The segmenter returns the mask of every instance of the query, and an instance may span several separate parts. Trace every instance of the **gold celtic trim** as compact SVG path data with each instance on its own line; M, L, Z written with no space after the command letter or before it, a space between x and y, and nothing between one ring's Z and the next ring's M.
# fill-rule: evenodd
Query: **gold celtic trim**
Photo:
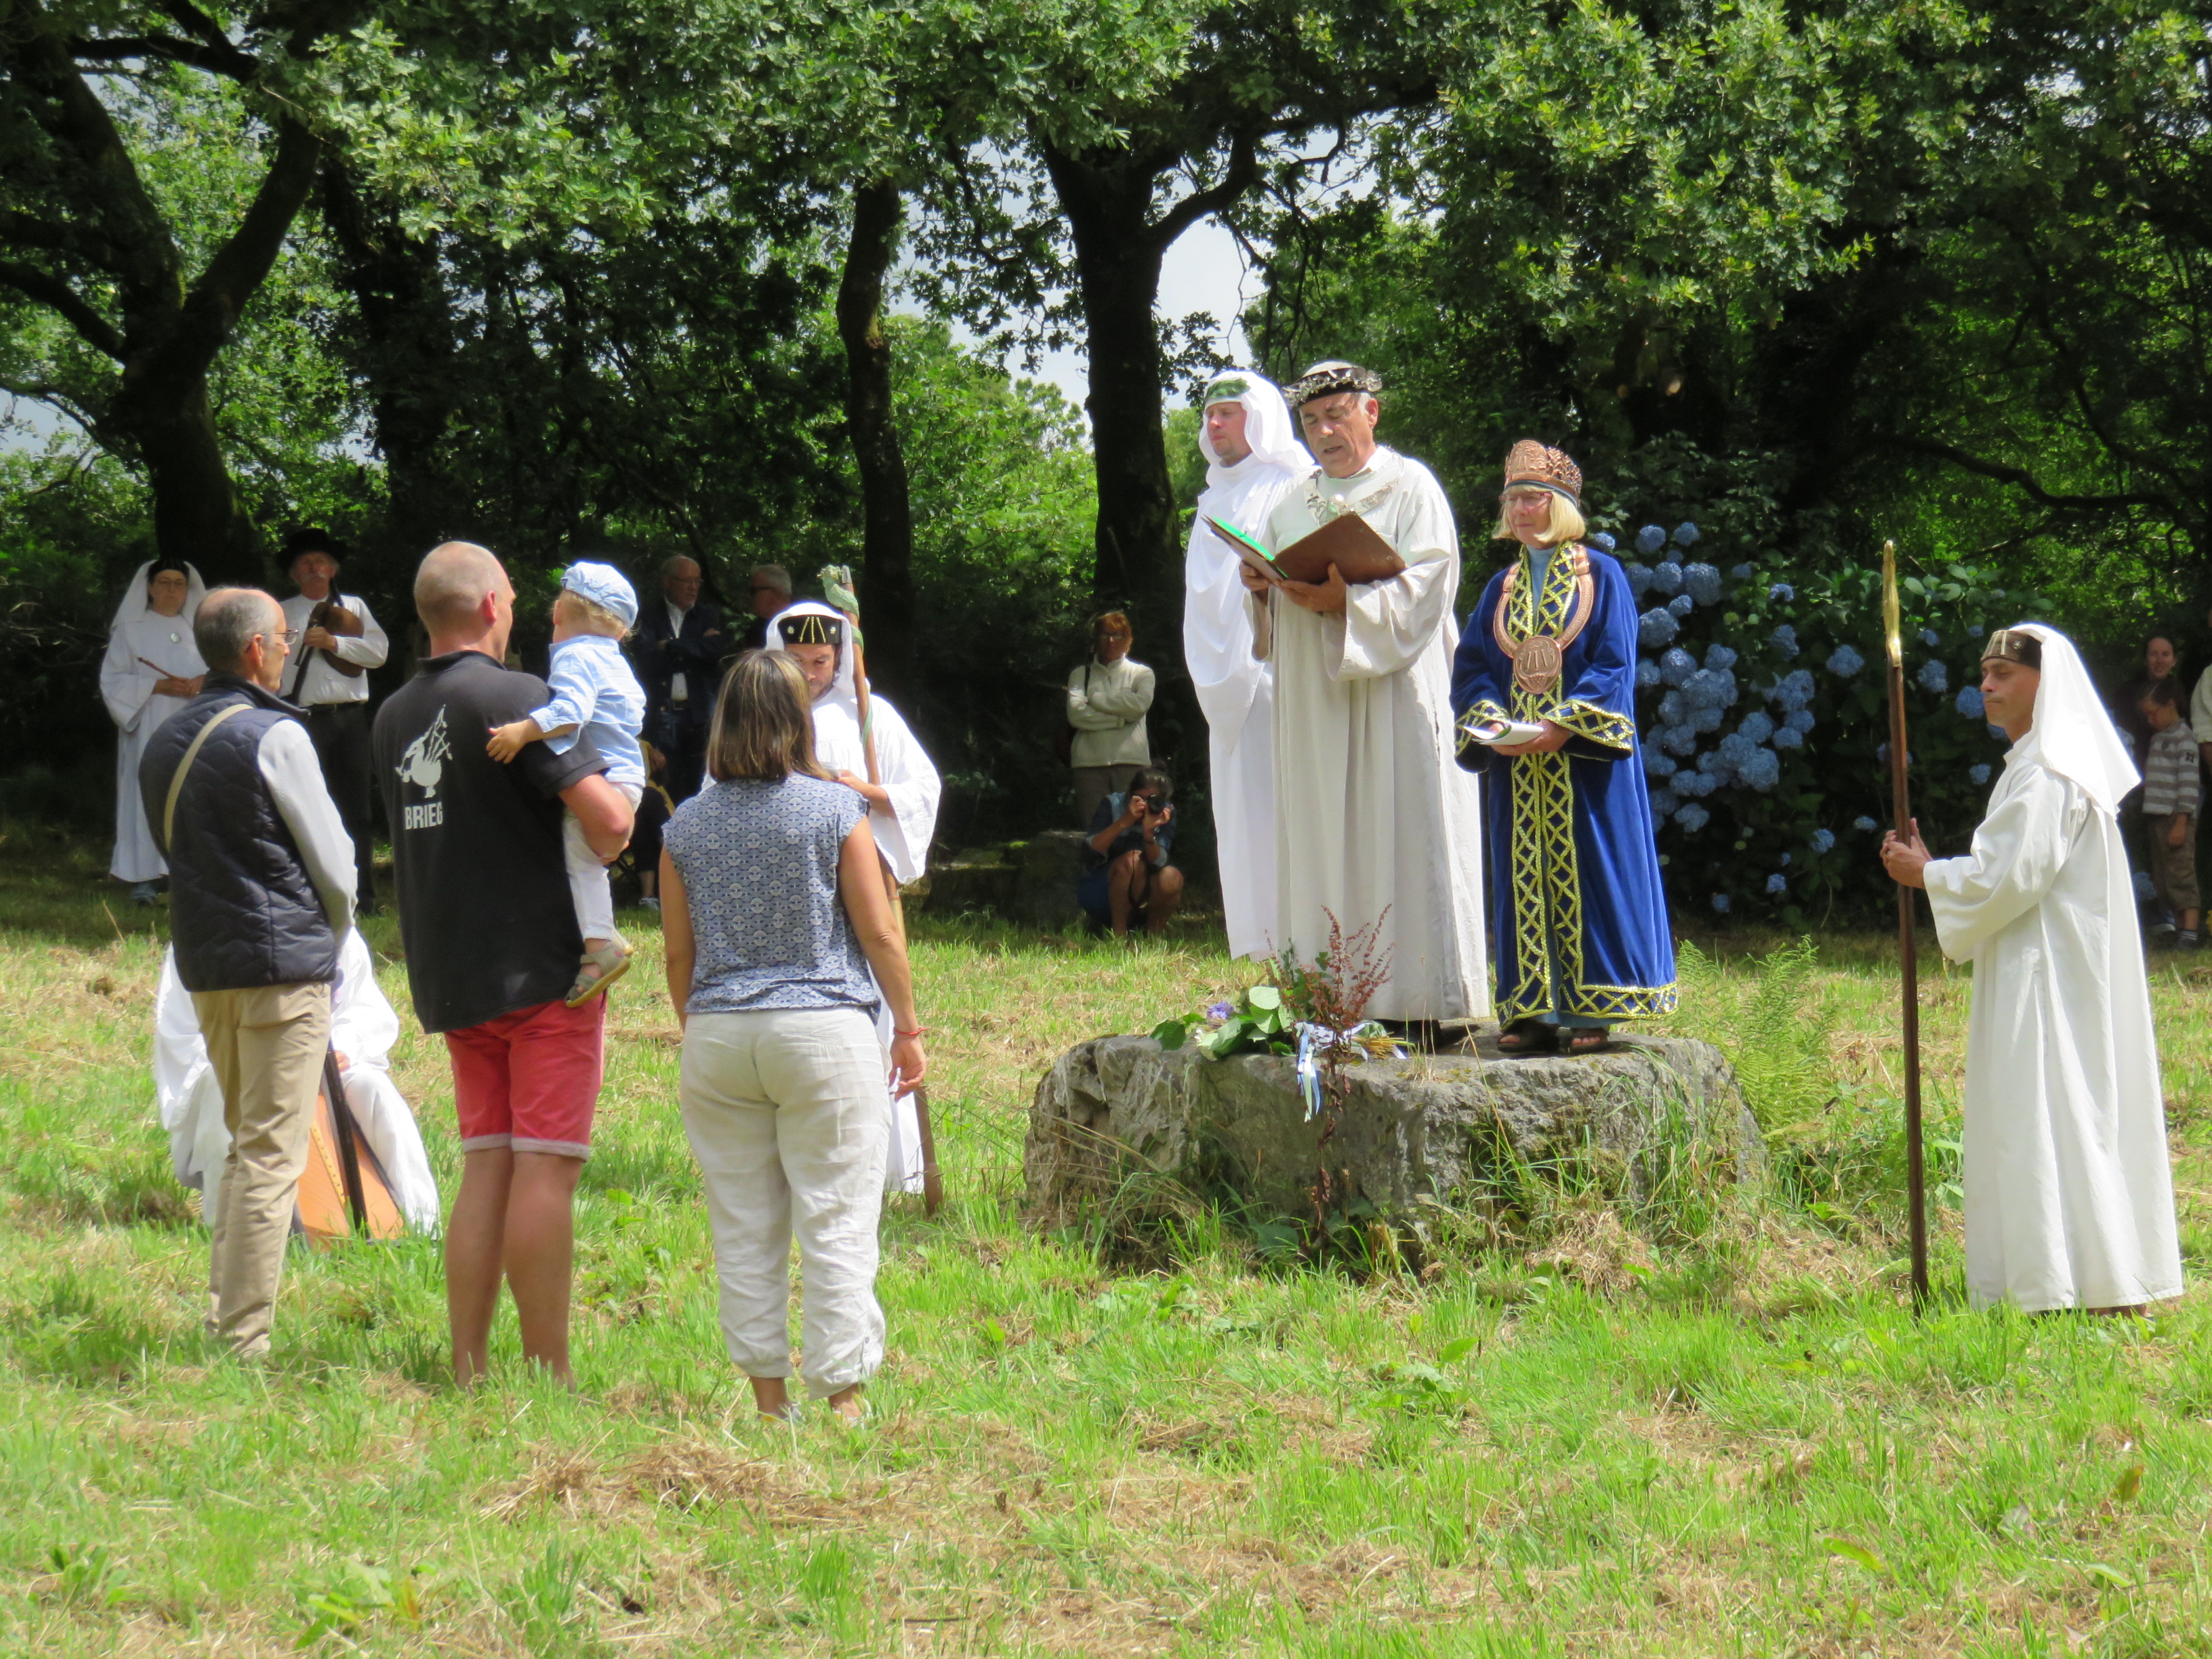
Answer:
M1509 718L1506 708L1491 699L1482 699L1471 705L1461 717L1456 727L1458 737L1456 753L1465 754L1471 745L1478 746L1470 733L1472 726L1491 720L1503 720Z
M1632 749L1636 730L1633 720L1577 698L1558 702L1545 711L1543 717L1580 738L1625 753Z

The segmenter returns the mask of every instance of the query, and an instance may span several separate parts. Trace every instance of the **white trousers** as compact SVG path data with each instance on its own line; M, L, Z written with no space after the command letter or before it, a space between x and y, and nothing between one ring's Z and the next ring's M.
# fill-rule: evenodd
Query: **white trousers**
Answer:
M565 865L580 931L585 939L610 939L615 935L613 906L608 870L588 844L580 821L572 811L563 811L563 847ZM616 784L635 810L641 798L642 789L628 784Z
M692 1014L686 1024L678 1090L688 1139L704 1176L717 1265L721 1323L731 1358L751 1377L788 1377L792 1373L788 1319L790 1246L797 1237L802 1275L802 1381L810 1394L823 1398L872 1377L883 1360L885 1321L874 1295L887 1132L886 1057L866 1012L842 1009Z

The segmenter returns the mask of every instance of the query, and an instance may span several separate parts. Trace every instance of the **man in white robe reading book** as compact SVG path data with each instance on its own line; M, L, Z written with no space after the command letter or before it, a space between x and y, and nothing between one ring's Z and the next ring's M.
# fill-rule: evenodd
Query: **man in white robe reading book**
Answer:
M1388 952L1389 975L1366 1011L1426 1041L1436 1021L1474 1019L1492 1012L1483 933L1479 781L1454 761L1449 678L1459 629L1454 609L1462 565L1450 504L1428 469L1376 443L1381 380L1368 369L1334 361L1316 367L1285 391L1316 462L1270 515L1265 544L1276 555L1346 513L1358 514L1406 564L1397 576L1349 584L1332 562L1322 581L1270 580L1246 561L1240 568L1260 610L1259 652L1273 662L1278 948L1309 963L1328 945L1332 918L1346 938L1380 923L1376 950Z
M941 793L940 775L896 708L871 691L866 731L875 748L875 781L871 781L860 714L849 618L828 605L808 600L787 607L767 624L768 645L794 655L805 676L811 697L817 759L825 771L868 801L870 830L886 866L902 887L924 875ZM915 1102L910 1093L894 1099L886 1164L888 1190L918 1193L924 1189L924 1164ZM879 1011L879 1032L888 1049L892 1034L888 1000Z
M1253 605L1239 577L1240 556L1206 522L1215 519L1256 539L1263 536L1273 510L1313 465L1296 440L1288 406L1277 386L1250 371L1233 368L1217 374L1203 392L1198 443L1208 464L1206 489L1199 496L1186 559L1185 660L1209 729L1210 782L1225 927L1231 957L1267 957L1276 949L1272 664L1255 658Z
M2003 773L1966 857L1932 860L1919 837L1886 836L1881 856L1898 882L1926 890L1945 955L1974 963L1964 1107L1963 1170L1967 1286L1976 1305L2131 1314L2183 1290L2160 1073L2129 868L2114 814L2139 777L2069 641L2043 624L1998 630L1984 650L1983 690L1987 717L2012 739Z

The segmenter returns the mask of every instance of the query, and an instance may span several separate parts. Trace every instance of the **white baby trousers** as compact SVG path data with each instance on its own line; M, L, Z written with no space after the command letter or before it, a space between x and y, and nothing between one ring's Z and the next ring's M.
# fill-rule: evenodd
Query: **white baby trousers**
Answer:
M886 1058L868 1014L855 1008L691 1014L684 1036L678 1091L688 1138L704 1176L716 1258L722 1327L732 1360L751 1377L788 1377L792 1373L788 1319L790 1246L796 1235L802 1276L802 1383L814 1397L825 1397L873 1376L883 1360L885 1322L874 1293L887 1133Z
M581 936L586 940L615 937L613 906L608 870L590 847L574 812L563 810L563 858ZM635 785L616 784L635 811L643 791Z

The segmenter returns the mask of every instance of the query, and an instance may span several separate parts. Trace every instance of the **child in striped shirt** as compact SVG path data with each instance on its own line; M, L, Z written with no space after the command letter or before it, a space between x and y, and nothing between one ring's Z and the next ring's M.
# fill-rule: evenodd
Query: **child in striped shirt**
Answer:
M2148 846L2150 873L2159 895L2173 909L2179 930L2175 942L2178 949L2197 949L2200 943L2200 898L2194 859L2195 819L2200 806L2199 753L2191 728L2181 721L2179 684L2169 675L2151 684L2139 706L2152 729L2144 763L2142 809Z
M553 612L552 653L547 680L553 700L529 717L491 730L487 750L495 760L509 763L528 742L545 740L555 753L566 752L581 732L607 763L606 777L636 808L647 780L639 738L645 712L645 696L618 643L635 623L638 606L628 579L609 564L580 562L564 570ZM576 1007L605 992L630 965L631 947L615 929L610 878L571 812L564 820L564 847L572 897L586 948L566 1005Z

